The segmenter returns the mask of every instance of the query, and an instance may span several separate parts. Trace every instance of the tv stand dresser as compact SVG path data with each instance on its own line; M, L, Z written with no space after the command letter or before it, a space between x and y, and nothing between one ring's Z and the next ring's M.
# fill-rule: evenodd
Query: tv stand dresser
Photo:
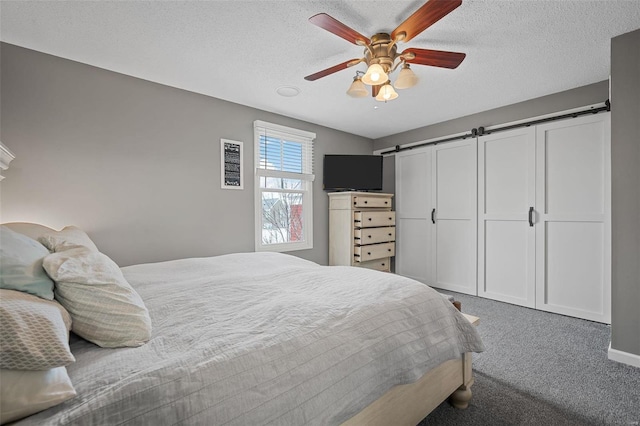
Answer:
M352 192L329 192L329 265L356 266L390 272L391 257L395 256L395 213L392 209L392 193Z

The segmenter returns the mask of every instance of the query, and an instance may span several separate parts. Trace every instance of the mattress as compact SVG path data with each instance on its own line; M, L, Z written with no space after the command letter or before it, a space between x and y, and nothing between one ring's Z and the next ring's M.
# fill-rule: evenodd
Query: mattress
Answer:
M19 424L168 425L178 424L209 425L337 425L351 417L396 385L413 382L445 360L459 358L461 353L483 351L483 345L475 328L441 295L424 284L393 274L346 266L322 266L293 256L276 253L240 253L208 258L195 258L125 267L123 273L145 302L153 323L153 338L145 345L135 348L103 349L76 337L70 346L77 360L67 368L78 395L67 402L22 420Z

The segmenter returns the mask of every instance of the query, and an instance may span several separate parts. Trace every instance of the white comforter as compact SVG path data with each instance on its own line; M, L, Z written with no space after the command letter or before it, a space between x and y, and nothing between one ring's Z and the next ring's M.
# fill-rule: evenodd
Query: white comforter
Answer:
M122 424L159 425L181 424L200 425L273 425L338 424L348 419L397 384L412 382L445 360L459 357L461 352L482 351L483 347L477 332L455 308L435 291L415 281L391 274L350 267L325 267L296 257L274 253L247 253L123 267L124 275L143 298L152 317L153 337L149 343L139 348L103 349L82 340L74 341L71 347L77 361L67 368L78 394L76 398L24 420L23 424L70 424L93 425Z

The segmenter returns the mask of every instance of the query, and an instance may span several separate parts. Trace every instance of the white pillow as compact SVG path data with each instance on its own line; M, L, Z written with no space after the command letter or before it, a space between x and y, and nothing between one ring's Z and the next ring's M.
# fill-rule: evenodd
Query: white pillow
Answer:
M59 252L73 248L80 247L85 247L92 251L97 252L98 250L96 246L86 233L82 230L74 226L67 226L60 231L53 231L45 234L38 238L39 242L52 252Z
M44 258L43 267L56 284L55 297L69 312L73 320L72 329L78 335L102 347L135 347L145 343L151 338L151 322L148 311L141 298L126 280L117 264L104 254L92 251L83 246L57 253L53 253Z
M69 346L69 332L72 320L69 314L58 302L45 300L33 295L18 291L1 289L0 294L0 368L20 370L44 370L67 365L75 361Z
M14 421L59 404L76 396L76 392L68 375L65 367L59 367L48 370L42 371L7 370L0 369L0 409L0 423L3 424L7 422Z

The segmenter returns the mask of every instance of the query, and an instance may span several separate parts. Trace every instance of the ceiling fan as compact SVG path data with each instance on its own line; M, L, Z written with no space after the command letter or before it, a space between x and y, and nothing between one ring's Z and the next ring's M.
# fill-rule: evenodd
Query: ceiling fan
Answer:
M372 94L378 101L387 101L399 97L393 88L402 89L412 87L417 83L417 77L410 68L410 64L426 65L454 69L465 59L465 53L415 48L409 48L397 53L397 43L409 41L461 5L462 0L429 0L390 33L378 33L368 38L325 13L320 13L309 18L310 22L356 45L365 47L363 58L352 59L307 76L304 80L313 81L363 62L368 66L366 73L358 70L347 94L353 97L367 96L369 92L364 84L370 85ZM389 74L396 70L401 64L402 68L393 86L389 79Z

